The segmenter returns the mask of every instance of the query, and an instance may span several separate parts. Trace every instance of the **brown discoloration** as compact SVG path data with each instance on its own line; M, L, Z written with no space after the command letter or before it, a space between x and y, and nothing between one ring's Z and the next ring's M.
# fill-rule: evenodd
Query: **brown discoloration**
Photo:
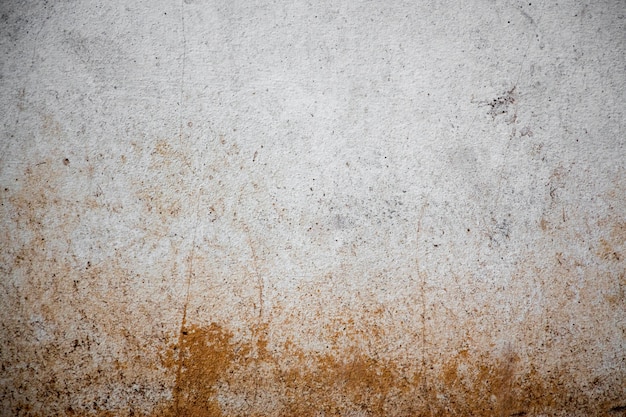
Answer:
M607 261L620 261L622 257L622 254L616 250L614 248L608 241L604 239L600 239L598 252L597 253L600 258Z
M613 226L611 233L611 237L613 241L621 243L622 245L626 244L626 221L621 221L614 225Z
M597 255L602 259L608 261L619 261L623 259L623 249L626 249L626 222L619 222L613 225L611 230L607 237L599 240Z
M50 114L43 115L42 128L42 132L45 136L50 137L54 137L56 138L61 137L63 130L61 124L56 120L54 116Z
M217 399L217 383L225 378L227 371L237 357L246 353L237 349L232 340L232 333L224 330L215 324L206 327L190 326L182 330L182 334L178 345L167 352L164 364L172 368L180 368L173 393L172 412L177 416L218 417L222 415ZM177 352L178 348L183 353Z
M133 393L160 401L152 387L167 391L169 377L159 372L158 347L168 337L162 332L133 328L129 318L146 320L141 301L134 297L131 287L134 275L127 267L122 256L104 260L97 233L88 236L91 247L78 248L71 241L71 235L81 228L88 230L91 225L83 220L85 212L98 213L87 197L88 189L83 196L77 190L74 194L62 193L63 187L70 183L66 176L72 175L62 163L64 155L51 155L46 159L27 166L12 187L3 195L3 202L13 214L0 224L1 231L6 238L2 245L2 295L4 304L0 316L0 362L4 379L0 385L0 405L3 414L33 416L58 415L130 415L132 407L146 409L146 404L120 406L114 395L124 396ZM113 393L111 387L121 383L122 388ZM155 322L153 330L162 325ZM162 382L155 379L159 374Z
M266 334L267 326L261 325L250 330L253 338L235 343L232 335L215 324L202 328L191 326L182 337L183 370L174 390L174 403L172 407L178 415L218 416L222 415L217 402L219 387L226 388L232 393L239 393L252 408L247 410L231 410L225 415L263 415L262 411L254 409L264 392L280 396L280 406L276 408L278 415L317 415L322 411L330 415L344 415L352 410L360 410L369 415L384 415L391 394L397 395L410 389L409 380L399 383L397 366L387 360L373 358L360 353L354 348L336 355L302 351L289 340L283 347L280 353L270 351ZM177 365L173 347L167 354L164 363L173 370Z
M164 362L171 371L178 366L176 349L183 348L183 372L175 384L173 405L160 415L236 416L252 415L301 416L333 415L394 416L414 415L435 416L522 416L554 413L558 410L592 411L589 397L568 385L569 373L554 368L554 374L540 374L532 364L522 365L520 356L508 345L497 355L464 349L446 359L429 364L427 372L417 364L402 358L377 357L365 354L356 345L358 340L351 346L325 353L303 350L291 341L272 348L267 336L268 324L250 329L249 337L236 340L233 333L213 323L204 327L190 325L178 345L169 349ZM219 398L239 398L240 406L220 403ZM570 404L573 395L577 402Z
M147 291L166 275L170 280L150 294L169 294L173 282L183 280L175 267L154 273L137 268L136 260L121 252L110 258L96 259L102 252L96 232L87 242L96 248L79 254L72 252L68 236L81 227L84 213L112 212L97 200L64 195L60 190L71 171L81 169L82 159L73 157L69 168L60 163L65 155L57 155L28 166L15 184L5 188L4 201L17 214L9 219L17 226L6 231L10 245L3 267L9 277L20 277L19 286L6 283L8 312L2 324L2 363L11 379L3 393L12 389L9 412L25 415L58 415L257 416L458 416L619 415L623 410L623 369L600 369L588 374L575 363L593 354L583 352L595 332L573 328L585 324L585 309L594 306L593 317L610 318L610 309L624 308L624 273L614 273L625 260L605 255L624 252L625 225L614 214L598 222L600 231L589 252L607 271L602 275L566 246L538 258L551 261L552 266L523 262L510 282L530 282L542 295L527 301L532 309L540 299L539 313L528 315L526 333L510 323L498 327L497 301L486 299L484 304L466 302L472 311L458 320L458 332L448 326L454 316L446 310L433 310L434 303L425 298L428 262L407 300L423 305L396 316L387 313L395 301L334 303L333 286L321 287L318 282L348 281L352 278L342 269L297 290L321 301L285 306L271 300L273 287L257 293L258 280L271 269L263 255L269 252L245 227L242 241L250 246L250 258L228 270L220 270L208 252L215 242L197 248L193 269L195 283L189 321L180 328L179 309L164 325L149 296L143 304L134 284ZM155 165L177 155L173 147L158 143L152 156ZM544 233L560 239L569 231L556 228L560 215L546 218ZM221 198L208 203L212 222L230 210ZM404 349L392 350L404 330L414 331ZM154 187L155 207L175 207L169 200L159 200L161 187ZM295 334L305 319L316 332ZM164 188L175 188L178 176L166 176ZM239 300L239 304L224 304L216 294L220 287L230 302ZM111 403L112 386L127 403ZM159 306L180 305L180 299L169 299ZM262 315L258 306L265 296L269 298ZM229 293L248 288L248 292L229 298ZM489 345L486 341L508 340L516 342ZM402 327L396 317L416 323ZM463 303L447 294L442 301ZM493 320L492 327L481 326L480 320ZM168 212L161 218L171 222L174 214ZM205 318L216 315L219 325ZM430 310L428 317L413 313ZM147 241L162 232L153 230ZM562 363L547 362L562 357Z

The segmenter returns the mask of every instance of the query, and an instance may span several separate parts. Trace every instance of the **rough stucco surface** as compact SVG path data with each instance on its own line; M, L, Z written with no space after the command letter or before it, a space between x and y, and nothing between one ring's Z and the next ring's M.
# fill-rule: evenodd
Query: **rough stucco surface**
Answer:
M549 416L624 415L626 411L626 17L624 1L314 2L183 1L1 2L0 7L0 190L1 194L0 401L3 416Z

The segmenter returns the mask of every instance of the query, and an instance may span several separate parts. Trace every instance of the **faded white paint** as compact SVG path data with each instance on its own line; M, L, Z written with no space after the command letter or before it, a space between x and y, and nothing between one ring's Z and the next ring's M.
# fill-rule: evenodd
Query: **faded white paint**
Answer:
M626 283L625 2L504 2L222 2L187 0L175 2L2 2L0 48L2 238L1 397L3 415L254 415L622 415L626 407L625 290Z

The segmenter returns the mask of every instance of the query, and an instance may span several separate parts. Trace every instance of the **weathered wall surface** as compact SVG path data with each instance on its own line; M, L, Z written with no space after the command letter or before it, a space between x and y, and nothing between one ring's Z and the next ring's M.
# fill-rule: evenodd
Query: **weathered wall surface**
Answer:
M1 2L0 8L0 191L1 195L0 400L3 415L42 416L497 416L624 415L626 411L626 59L626 4L622 1L317 2L182 1Z

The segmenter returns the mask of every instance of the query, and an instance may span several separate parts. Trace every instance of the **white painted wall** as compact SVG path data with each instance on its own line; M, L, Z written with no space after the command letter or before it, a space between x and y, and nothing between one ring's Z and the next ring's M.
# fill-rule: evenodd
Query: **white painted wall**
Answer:
M186 0L181 2L5 1L0 6L0 159L1 223L0 394L2 415L291 416L459 415L496 416L623 415L626 409L626 189L625 104L626 3L622 1L280 2Z

